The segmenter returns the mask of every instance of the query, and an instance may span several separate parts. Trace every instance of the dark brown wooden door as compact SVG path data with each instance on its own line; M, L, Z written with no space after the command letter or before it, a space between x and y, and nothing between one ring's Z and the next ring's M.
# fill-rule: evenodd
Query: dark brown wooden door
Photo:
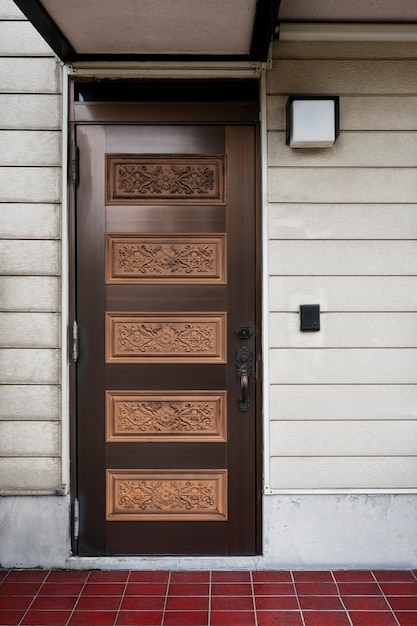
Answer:
M256 387L256 363L259 358L256 312L256 129L254 125L134 125L78 125L76 133L80 154L80 181L77 197L77 315L81 348L77 368L77 472L80 521L78 552L82 555L232 555L257 553L259 540L258 439L260 412ZM247 391L248 403L238 404ZM242 367L237 370L238 354Z

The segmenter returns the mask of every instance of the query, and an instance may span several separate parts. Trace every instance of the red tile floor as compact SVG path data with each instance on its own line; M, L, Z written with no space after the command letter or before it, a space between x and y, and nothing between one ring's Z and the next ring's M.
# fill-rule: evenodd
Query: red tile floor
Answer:
M200 626L417 626L417 571L200 571L196 572L134 571L76 571L0 570L0 625L79 626L90 624L97 625Z

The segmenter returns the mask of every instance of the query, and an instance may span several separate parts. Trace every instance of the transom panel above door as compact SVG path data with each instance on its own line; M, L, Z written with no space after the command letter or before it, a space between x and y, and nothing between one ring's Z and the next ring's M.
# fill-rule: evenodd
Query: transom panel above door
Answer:
M255 123L228 123L77 124L76 129L81 174L76 207L77 315L80 338L80 356L77 367L77 472L80 513L79 554L148 554L209 555L256 554L259 548L259 484L258 457L260 412L255 367L260 352L257 342L257 274L256 255L257 223L257 131Z

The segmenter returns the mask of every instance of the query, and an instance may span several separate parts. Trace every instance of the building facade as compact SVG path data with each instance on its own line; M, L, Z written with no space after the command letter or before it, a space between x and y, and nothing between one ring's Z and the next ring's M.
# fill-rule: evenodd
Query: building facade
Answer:
M410 568L417 564L417 168L417 35L410 25L386 24L376 35L370 25L339 33L336 25L318 35L283 23L266 63L196 65L160 63L151 68L145 64L64 64L11 0L0 0L0 563L2 567L279 568ZM77 420L77 372L88 349L81 341L78 363L73 362L74 323L74 281L79 283L89 262L88 249L74 271L74 234L89 226L80 216L75 227L73 207L96 202L84 174L97 161L85 162L82 151L105 140L117 155L133 152L129 133L113 138L118 118L103 118L98 126L88 121L82 85L93 80L166 80L172 77L185 80L256 84L259 97L244 97L259 110L250 118L256 137L251 193L255 203L256 257L253 268L255 309L259 310L256 361L259 389L256 406L258 426L246 435L256 439L257 461L250 466L257 477L239 474L239 449L233 471L242 492L253 490L257 522L255 548L205 551L203 547L176 555L142 552L139 548L78 550L76 527L84 524L83 500L77 492L96 450L93 440L88 453L77 448L77 437L83 427ZM286 143L286 102L294 94L340 96L340 135L331 149L291 149ZM232 166L244 167L227 143L242 145L232 132L250 119L222 114L232 130L226 132L228 194L243 202ZM305 304L320 304L320 332L300 332L299 306ZM70 145L75 138L80 148L80 186L70 183ZM219 152L213 124L207 113L197 120L202 127L212 124L204 154ZM163 381L169 405L186 401L173 384ZM109 210L109 219L120 238L133 234ZM107 509L107 524L140 529L141 519L113 521ZM172 237L197 230L193 221L183 231L174 226L170 246L188 245ZM98 275L87 274L86 284L77 295L79 303ZM138 134L136 152L144 155L149 137ZM129 202L108 196L107 205L121 205L128 216ZM125 358L116 352L106 355L110 369ZM104 119L110 130L107 140L99 137L97 129ZM148 434L149 458L161 446ZM231 215L228 248L239 221ZM203 298L205 283L186 297L189 306L194 293ZM234 291L227 298L226 315L232 316ZM163 523L155 512L145 522L154 526ZM152 287L146 283L141 297L152 299ZM200 488L201 474L184 477ZM162 154L179 153L175 140ZM155 232L165 231L163 210ZM233 343L228 353L229 360L242 343ZM207 309L193 304L196 319ZM183 466L170 481L182 481ZM214 199L215 216L224 200ZM151 480L163 480L160 467ZM146 319L156 304L143 308ZM78 454L88 458L80 470ZM216 520L213 538L224 522ZM181 280L175 296L187 288ZM124 443L127 457L133 443ZM133 304L115 310L131 311ZM143 367L138 355L134 367ZM142 402L153 400L150 391ZM200 524L186 517L185 524ZM220 506L213 515L224 515Z

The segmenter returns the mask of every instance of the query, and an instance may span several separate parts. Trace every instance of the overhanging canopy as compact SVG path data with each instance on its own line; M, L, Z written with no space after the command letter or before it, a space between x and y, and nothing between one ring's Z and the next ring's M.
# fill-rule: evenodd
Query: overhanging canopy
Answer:
M60 58L65 61L136 60L176 60L182 58L197 60L266 60L270 42L274 33L280 0L63 0L15 0L16 4L28 18Z
M269 47L277 26L294 28L295 23L320 24L417 24L417 0L381 0L370 2L359 0L13 0L59 57L67 62L124 60L153 61L266 61Z

